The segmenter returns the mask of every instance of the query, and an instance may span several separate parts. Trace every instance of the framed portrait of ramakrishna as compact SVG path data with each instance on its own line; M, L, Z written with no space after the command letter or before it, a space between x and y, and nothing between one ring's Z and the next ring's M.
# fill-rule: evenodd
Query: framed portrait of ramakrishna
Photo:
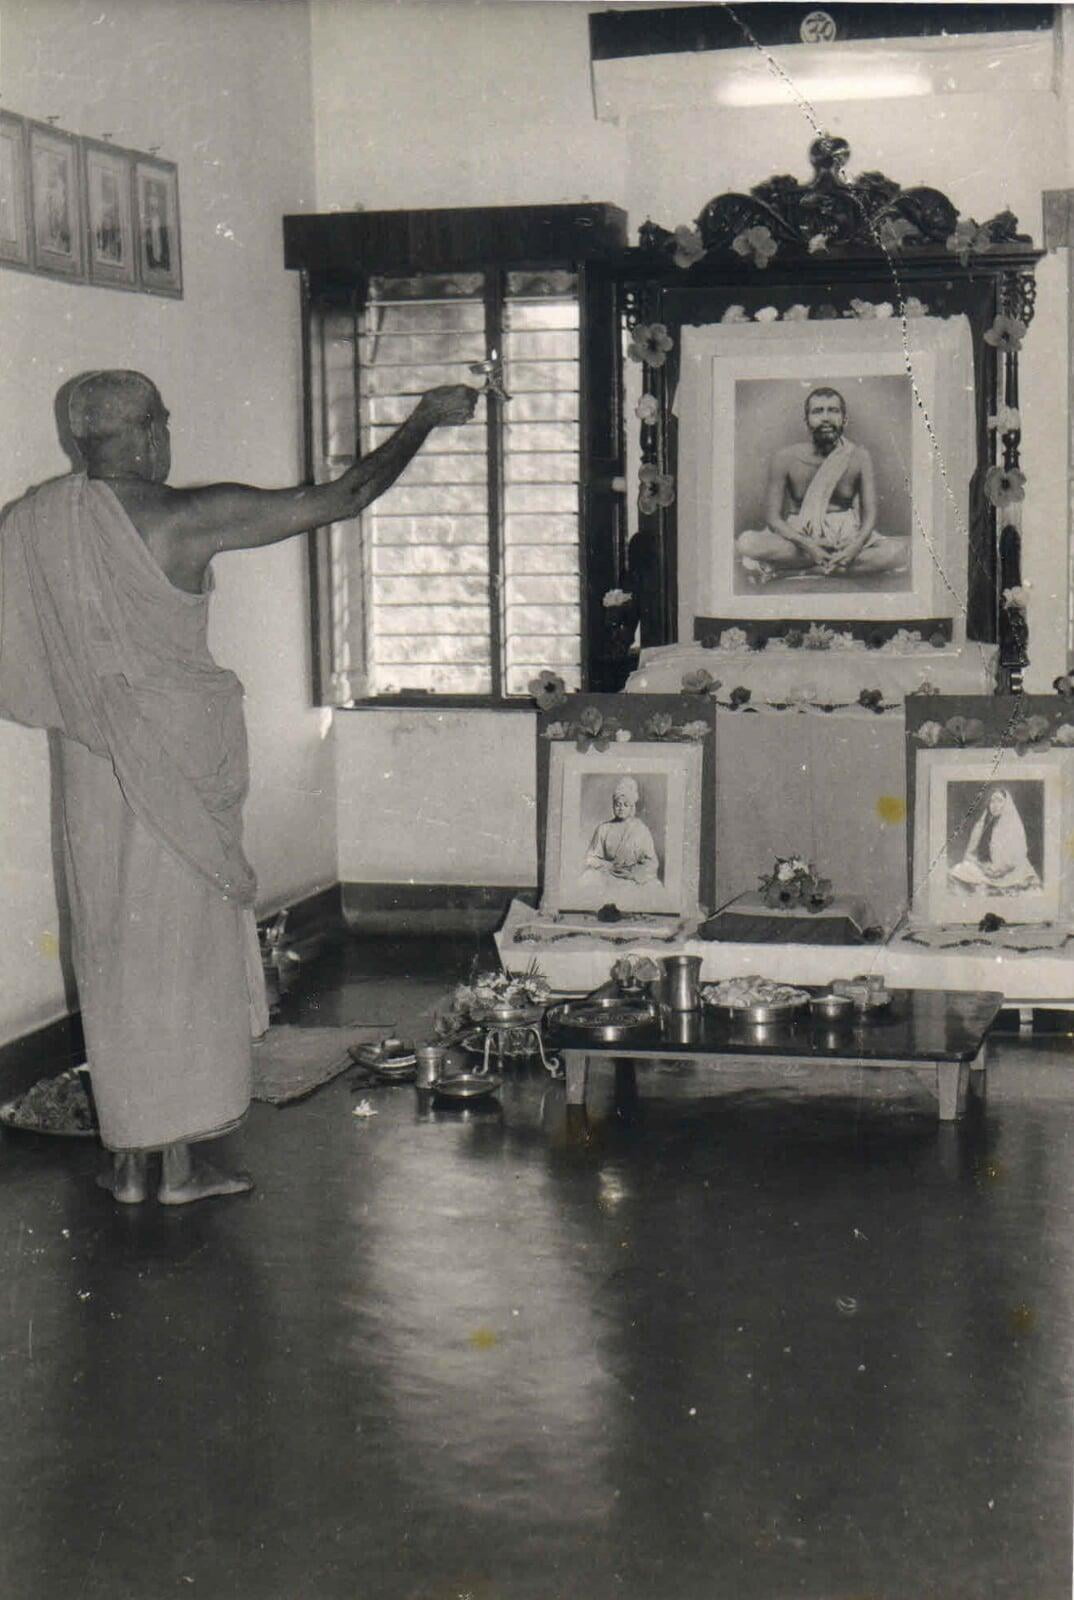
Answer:
M734 617L746 622L789 616L820 621L894 621L961 616L965 603L968 491L975 458L972 339L967 318L921 316L735 323L683 328L681 377L675 407L679 430L680 637L690 637L696 615Z

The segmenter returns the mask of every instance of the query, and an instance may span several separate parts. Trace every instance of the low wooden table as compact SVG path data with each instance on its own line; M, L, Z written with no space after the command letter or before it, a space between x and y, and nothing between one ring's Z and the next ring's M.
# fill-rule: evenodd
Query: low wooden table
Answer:
M839 1026L815 1018L808 1009L785 1023L748 1028L708 1008L694 1013L663 1013L660 1020L633 1031L614 1042L597 1042L586 1030L555 1025L549 1028L550 1041L564 1061L567 1104L584 1105L590 1059L599 1058L635 1061L695 1058L718 1070L722 1062L794 1060L800 1062L846 1063L871 1068L897 1067L928 1075L938 1097L940 1120L951 1121L963 1115L970 1072L980 1074L979 1085L984 1086L987 1034L1004 1002L1000 992L895 991L890 1008Z

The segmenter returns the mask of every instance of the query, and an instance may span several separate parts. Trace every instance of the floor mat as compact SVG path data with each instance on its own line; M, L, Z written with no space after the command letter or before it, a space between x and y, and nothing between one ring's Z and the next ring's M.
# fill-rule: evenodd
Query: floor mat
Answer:
M391 1031L383 1026L319 1026L303 1027L287 1024L272 1025L264 1040L254 1044L252 1094L255 1100L281 1106L304 1099L352 1065L349 1049L357 1045L378 1041Z

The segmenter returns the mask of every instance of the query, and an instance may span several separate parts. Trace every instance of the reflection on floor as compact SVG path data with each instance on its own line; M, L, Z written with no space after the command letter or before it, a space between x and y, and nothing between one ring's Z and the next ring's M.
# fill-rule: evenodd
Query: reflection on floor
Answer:
M8 1135L0 1146L4 1190L0 1591L5 1600L150 1600L189 1594L207 1600L777 1600L1069 1600L1071 1556L1074 1073L1065 1041L1046 1049L1003 1043L987 1093L960 1127L940 1127L925 1087L895 1071L864 1087L853 1072L816 1082L784 1069L764 1085L707 1082L702 1069L671 1065L628 1076L597 1069L587 1123L567 1118L562 1091L535 1065L510 1071L498 1102L481 1111L422 1113L412 1087L374 1090L375 1118L354 1119L355 1090L347 1077L285 1112L258 1105L232 1151L256 1172L255 1197L180 1211L117 1208L92 1185L96 1151L86 1144ZM400 1022L468 970L478 940L467 937L329 950L292 1000L290 1020Z

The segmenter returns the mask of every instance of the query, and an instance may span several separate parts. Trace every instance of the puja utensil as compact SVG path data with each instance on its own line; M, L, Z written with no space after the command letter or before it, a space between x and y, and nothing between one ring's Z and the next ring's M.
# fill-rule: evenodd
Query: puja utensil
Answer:
M578 1029L592 1035L595 1041L613 1042L655 1022L659 1016L659 1008L650 1000L635 999L613 994L595 994L582 999L563 1002L550 1008L545 1017L549 1028Z
M484 1073L462 1072L439 1078L431 1087L431 1091L436 1099L463 1102L493 1094L501 1087L502 1079L496 1075Z
M702 961L700 956L677 954L661 958L660 963L663 970L662 989L662 999L670 1011L690 1012L698 1009L700 1002L700 976Z
M808 1003L813 1016L829 1023L849 1022L853 1018L857 1009L855 1003L850 997L831 992L813 995Z

